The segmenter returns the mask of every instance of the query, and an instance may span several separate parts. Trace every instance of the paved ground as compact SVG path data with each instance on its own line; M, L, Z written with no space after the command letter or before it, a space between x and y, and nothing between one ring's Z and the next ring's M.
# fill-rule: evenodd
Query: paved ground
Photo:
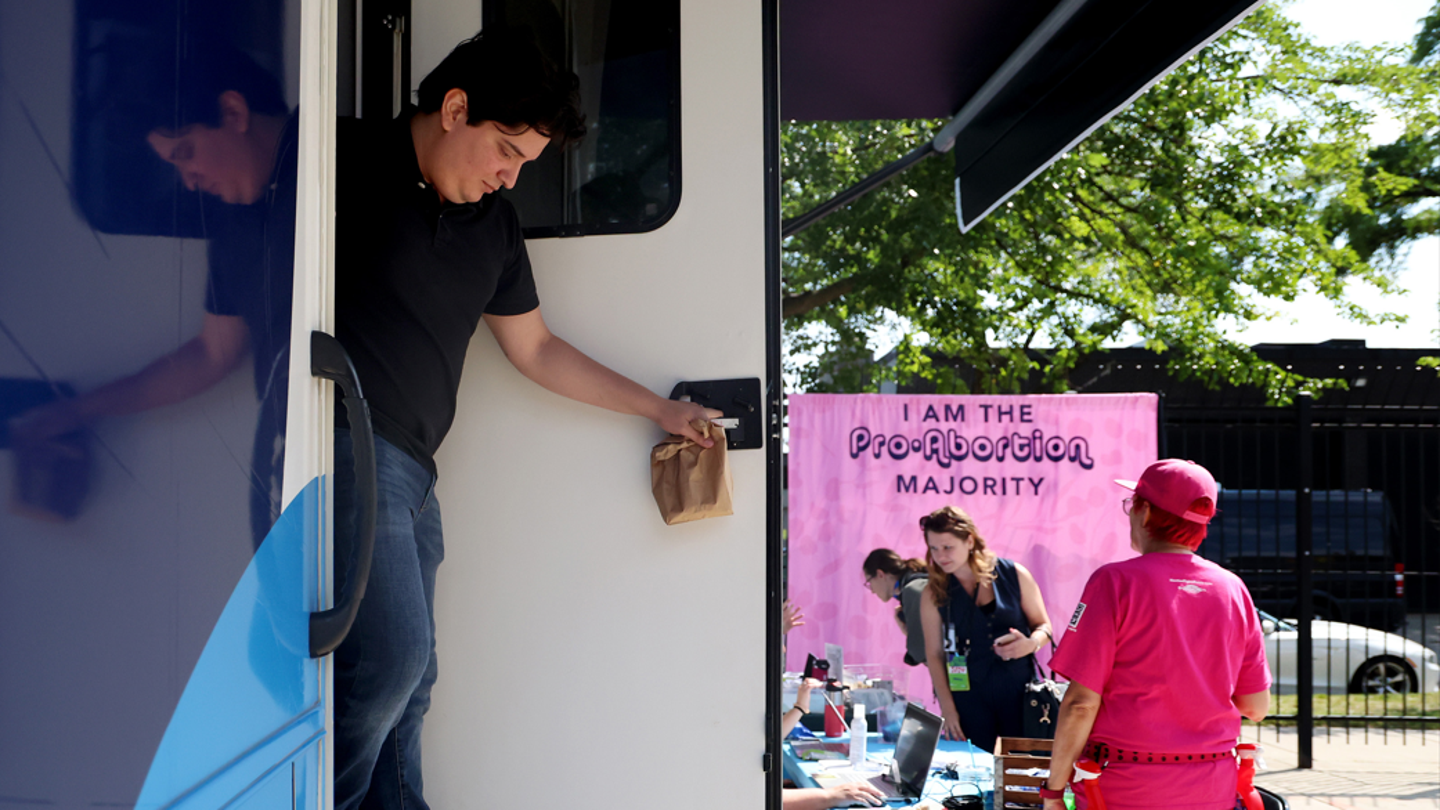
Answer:
M1330 731L1319 730L1313 740L1313 769L1298 770L1298 741L1294 728L1260 730L1257 741L1264 745L1267 770L1257 775L1257 783L1286 798L1294 810L1440 810L1440 731L1372 732L1356 729ZM1245 740L1257 739L1256 730L1246 727Z

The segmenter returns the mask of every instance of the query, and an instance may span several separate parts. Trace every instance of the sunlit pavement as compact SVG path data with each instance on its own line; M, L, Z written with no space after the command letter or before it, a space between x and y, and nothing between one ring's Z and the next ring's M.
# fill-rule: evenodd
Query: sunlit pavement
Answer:
M1246 726L1244 738L1262 743L1268 769L1257 775L1257 783L1285 797L1293 810L1440 810L1440 731L1368 731L1364 729L1319 729L1312 741L1313 769L1298 770L1298 736L1293 728L1259 730Z

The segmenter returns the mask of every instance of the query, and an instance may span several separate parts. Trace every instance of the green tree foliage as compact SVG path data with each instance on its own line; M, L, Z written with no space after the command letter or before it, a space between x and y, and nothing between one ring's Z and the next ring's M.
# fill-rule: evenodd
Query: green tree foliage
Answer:
M784 247L786 329L792 372L804 390L869 391L884 378L930 378L942 392L968 392L949 366L932 362L932 353L954 358L978 370L975 392L998 393L1069 388L1068 374L1083 357L1114 341L1139 342L1164 353L1174 373L1210 382L1258 385L1279 403L1300 389L1341 384L1307 380L1265 362L1223 335L1226 326L1274 317L1273 305L1314 289L1360 324L1393 321L1395 316L1364 311L1347 299L1347 286L1360 281L1393 292L1394 258L1407 241L1436 231L1434 207L1424 209L1421 193L1436 194L1437 26L1420 37L1424 55L1401 48L1323 48L1312 43L1279 10L1266 6L1167 77L1035 179L967 235L959 232L954 211L952 159L929 157L868 196L787 241ZM927 139L944 121L789 123L782 130L784 216L797 216ZM1404 139L1377 150L1363 131L1377 115L1393 116L1405 125ZM874 332L898 330L897 363L883 368L872 362Z
M1398 141L1374 148L1363 168L1364 178L1361 189L1368 205L1361 207L1332 206L1327 212L1327 226L1337 233L1344 234L1361 259L1368 260L1378 253L1390 258L1411 240L1440 232L1440 154L1440 107L1420 93L1413 100L1423 103L1405 110L1410 127ZM1408 61L1416 70L1403 72L1398 79L1423 84L1440 81L1440 1L1423 22Z

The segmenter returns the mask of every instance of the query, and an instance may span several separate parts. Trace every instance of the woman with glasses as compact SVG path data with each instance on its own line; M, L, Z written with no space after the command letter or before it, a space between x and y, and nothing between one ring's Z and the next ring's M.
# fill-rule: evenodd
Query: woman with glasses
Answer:
M967 512L948 505L920 519L927 544L928 583L920 601L927 664L942 713L944 733L951 739L967 740L982 750L993 751L998 736L1022 736L1022 691L1034 672L1034 653L1053 638L1041 591L1026 567L992 553Z
M878 548L869 553L861 565L865 585L882 603L894 598L900 602L895 609L895 621L907 639L904 661L907 665L917 666L925 660L924 634L921 619L920 601L928 579L926 563L919 559L905 559L889 548Z
M1104 768L1095 783L1109 810L1163 807L1179 810L1229 810L1236 805L1237 765L1235 748L1243 716L1259 722L1268 712L1270 679L1258 617L1245 585L1233 574L1194 554L1216 509L1217 485L1208 470L1192 462L1170 458L1148 466L1138 481L1116 481L1135 494L1122 502L1129 519L1130 542L1138 557L1102 566L1092 573L1051 666L1071 681L1059 712L1049 780L1041 792L1045 810L1062 809L1062 791L1081 756Z

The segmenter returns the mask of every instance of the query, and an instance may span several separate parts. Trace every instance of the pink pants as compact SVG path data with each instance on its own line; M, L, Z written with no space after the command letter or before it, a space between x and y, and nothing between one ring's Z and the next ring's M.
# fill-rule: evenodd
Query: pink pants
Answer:
M1233 810L1235 806L1237 767L1234 760L1223 759L1209 762L1182 764L1116 763L1109 764L1098 779L1108 810ZM1087 806L1083 793L1077 794L1077 810L1084 810Z

